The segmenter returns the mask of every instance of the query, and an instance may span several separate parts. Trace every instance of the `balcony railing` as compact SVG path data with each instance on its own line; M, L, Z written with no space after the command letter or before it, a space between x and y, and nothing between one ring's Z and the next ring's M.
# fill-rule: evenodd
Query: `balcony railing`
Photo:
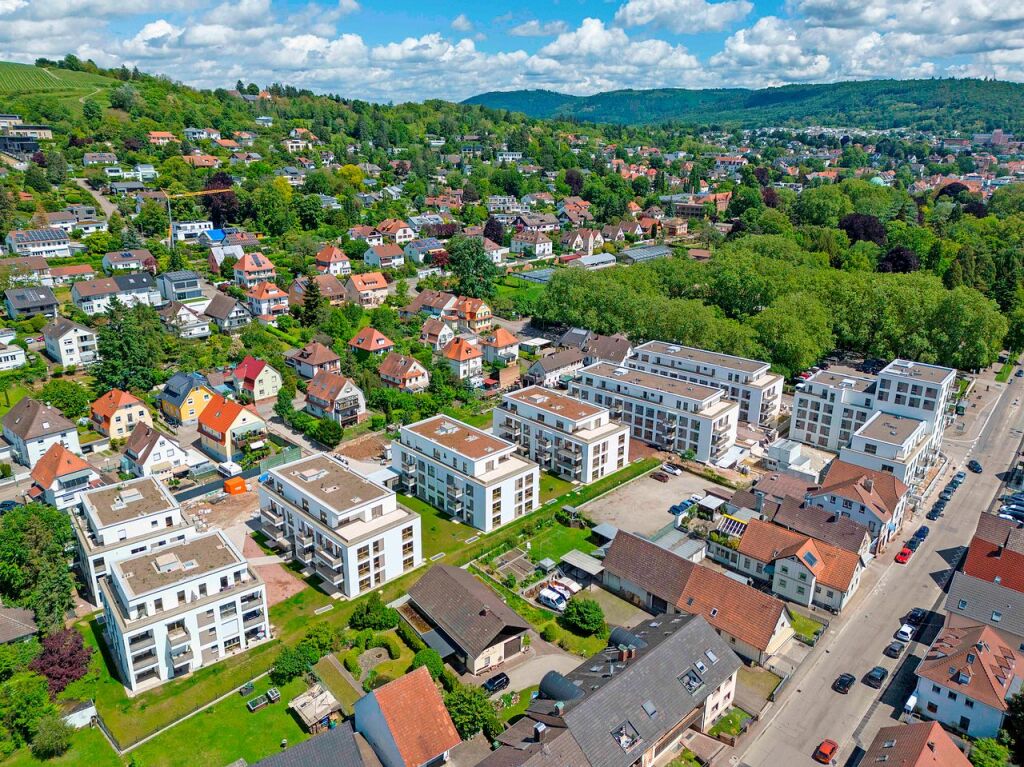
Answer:
M172 647L181 645L187 643L190 638L190 632L183 626L179 626L169 631L167 635L168 641Z
M336 555L325 549L320 548L316 552L316 556L331 568L340 568L343 564L343 558L340 553Z
M327 567L322 564L318 564L315 570L318 576L322 578L323 580L336 586L340 585L344 580L344 574L342 573Z
M149 654L132 659L132 667L135 672L154 666L158 664L158 657L155 651Z
M143 651L149 648L155 647L155 637L149 632L148 634L136 636L129 640L129 648L132 654Z
M243 626L247 629L265 622L265 615L262 610L256 613L243 618Z

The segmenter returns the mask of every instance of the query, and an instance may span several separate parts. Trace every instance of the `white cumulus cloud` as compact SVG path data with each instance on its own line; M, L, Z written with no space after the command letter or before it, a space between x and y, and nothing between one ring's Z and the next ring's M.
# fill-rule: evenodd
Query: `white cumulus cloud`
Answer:
M753 4L747 0L724 0L720 2L707 2L703 0L629 0L615 13L615 22L626 27L632 27L650 25L655 28L665 29L678 34L689 34L707 31L720 31L745 18L753 9Z

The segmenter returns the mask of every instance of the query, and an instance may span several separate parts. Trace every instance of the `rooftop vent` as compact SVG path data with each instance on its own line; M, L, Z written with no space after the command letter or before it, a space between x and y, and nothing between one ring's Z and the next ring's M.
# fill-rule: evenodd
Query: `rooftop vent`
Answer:
M182 565L176 554L170 553L158 555L153 561L154 565L157 572L166 574L181 569Z

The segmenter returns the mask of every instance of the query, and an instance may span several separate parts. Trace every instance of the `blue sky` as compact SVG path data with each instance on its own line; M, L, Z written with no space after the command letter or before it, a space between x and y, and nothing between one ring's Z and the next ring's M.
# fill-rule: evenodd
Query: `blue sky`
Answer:
M202 87L231 86L238 78L263 84L276 81L378 101L442 98L458 100L486 90L545 88L582 95L615 88L761 86L849 79L968 76L1024 80L1024 3L989 0L755 0L532 0L461 3L433 0L0 0L0 59L26 61L73 52L109 67L123 63Z

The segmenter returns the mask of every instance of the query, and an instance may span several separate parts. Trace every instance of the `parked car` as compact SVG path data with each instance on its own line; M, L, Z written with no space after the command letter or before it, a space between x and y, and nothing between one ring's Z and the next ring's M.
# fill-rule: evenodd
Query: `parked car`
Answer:
M874 666L867 674L864 679L865 684L878 690L883 685L889 674L888 670L881 666Z
M981 464L976 460L972 459L967 465L968 470L974 473L979 474L983 472L983 468Z
M669 475L661 471L657 471L649 475L651 478L663 483L669 482Z
M948 489L944 489L940 495L939 499L945 501L949 502L954 492Z
M662 465L662 471L675 476L681 475L683 473L681 469L677 468L675 465L668 463Z
M891 658L898 658L902 653L906 646L903 642L897 641L893 641L883 650L883 654Z
M954 476L954 481L961 483L966 479L966 473L962 471L958 471Z
M543 605L560 613L566 609L567 604L567 600L561 593L550 588L543 588L539 593L537 597L538 602Z
M12 500L7 500L0 502L0 514L5 513L14 509L21 505L17 502Z
M691 500L687 500L671 506L668 512L676 516L687 513L695 504L695 502Z
M491 695L507 688L510 683L510 678L506 673L502 672L490 678L483 683L482 688Z
M832 689L841 694L847 694L857 679L853 675L848 673L843 673L833 682Z
M812 758L817 762L823 764L830 764L834 758L838 750L838 745L834 740L827 739L822 741L812 754Z
M916 633L916 626L912 625L909 623L904 623L895 634L895 639L908 643L912 641Z
M549 581L545 586L554 590L561 594L567 599L571 598L573 595L582 591L582 587L576 582L564 576Z
M926 519L930 521L934 521L938 520L942 513L941 511L933 508L926 515Z
M901 564L906 564L909 560L913 554L913 550L905 545L895 557L895 562Z
M927 612L923 609L914 607L905 618L905 624L912 626L917 626L924 622L927 616Z
M670 467L679 471L680 472L684 472L684 467L679 464L671 462L667 462L664 466Z
M1019 378L1024 377L1024 369L1019 369L1015 372L1014 377Z
M910 549L912 553L916 551L922 542L922 540L917 538L911 538L906 542L905 548Z
M914 537L923 540L927 538L930 532L930 527L923 525L915 532Z

